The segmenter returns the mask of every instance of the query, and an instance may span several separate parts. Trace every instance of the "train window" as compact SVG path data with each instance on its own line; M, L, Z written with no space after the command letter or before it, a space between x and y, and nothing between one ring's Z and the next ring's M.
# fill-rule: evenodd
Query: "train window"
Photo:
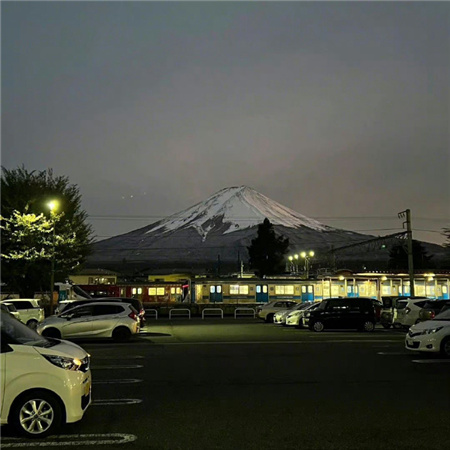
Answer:
M156 294L156 289L155 287L152 287L148 288L148 295L153 296L157 295Z
M213 286L210 286L210 293L215 293L215 288L217 287Z
M308 286L308 293L313 293L313 286Z
M156 290L156 294L157 296L161 296L165 295L165 288L163 287L157 287Z
M132 295L136 295L137 291L137 289L136 288L132 288Z
M220 285L216 287L216 291L217 293L221 293L222 292L222 288Z
M179 287L171 287L171 294L181 294L181 288Z
M306 286L302 286L302 293L306 293Z
M268 291L268 286L267 285L263 285L262 287L263 291L263 293L267 293Z
M244 295L248 295L249 290L249 286L247 285L230 285L230 295L234 295L239 294Z
M256 288L256 293L259 293L257 294L261 293L261 288L263 288L259 285L257 285Z
M278 295L293 295L294 293L294 286L292 285L276 285L275 288L275 294Z
M138 295L142 294L142 288L137 288L137 291Z

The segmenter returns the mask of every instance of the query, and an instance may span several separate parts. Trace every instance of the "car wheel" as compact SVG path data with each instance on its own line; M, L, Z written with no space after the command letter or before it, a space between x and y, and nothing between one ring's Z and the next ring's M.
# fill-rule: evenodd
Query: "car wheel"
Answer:
M60 331L55 328L47 328L49 329L45 329L42 333L43 336L46 337L52 338L61 339L61 335Z
M440 351L442 355L448 358L450 357L450 337L447 337L442 340L440 348Z
M123 342L128 341L131 337L131 332L128 328L124 327L119 327L114 330L112 334L113 339L118 342Z
M391 326L391 324L385 323L382 324L382 325L385 329L389 329Z
M268 323L273 323L273 320L274 314L268 314L266 317L265 321Z
M30 328L34 330L36 330L38 323L38 321L34 319L30 319L27 323L26 325Z
M61 425L63 415L61 407L57 398L49 392L36 390L21 397L15 402L11 411L10 420L12 424L20 434L29 438L40 438L55 432Z
M315 321L312 326L312 329L316 332L322 332L324 330L324 326L323 322L319 321Z
M365 321L362 327L363 331L367 332L371 332L374 331L375 327L375 323L371 321Z

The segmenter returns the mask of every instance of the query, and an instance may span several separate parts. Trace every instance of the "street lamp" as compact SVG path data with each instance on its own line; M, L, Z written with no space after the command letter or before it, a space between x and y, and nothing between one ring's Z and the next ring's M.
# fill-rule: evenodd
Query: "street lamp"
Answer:
M304 252L304 251L300 253L300 255L303 259L304 257L305 262L304 266L306 277L306 279L309 279L310 261L311 258L314 257L314 251Z
M56 200L51 200L47 205L50 210L50 217L52 220L53 229L52 232L52 246L51 269L50 293L50 310L53 314L53 308L54 304L53 299L54 284L55 272L55 237L56 239L55 230L56 222L54 217L55 213L58 208L59 204Z

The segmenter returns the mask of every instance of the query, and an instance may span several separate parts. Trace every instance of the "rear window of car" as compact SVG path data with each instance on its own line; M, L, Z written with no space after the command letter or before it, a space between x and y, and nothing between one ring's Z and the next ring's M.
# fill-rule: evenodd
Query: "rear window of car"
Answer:
M404 309L406 306L407 305L407 301L398 301L397 304L396 309Z

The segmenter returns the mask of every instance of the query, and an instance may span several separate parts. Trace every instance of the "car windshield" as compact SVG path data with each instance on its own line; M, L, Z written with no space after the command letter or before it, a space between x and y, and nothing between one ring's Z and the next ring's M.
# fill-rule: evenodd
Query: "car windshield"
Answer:
M431 320L440 321L450 321L450 309L448 309L435 316L435 318Z
M0 313L1 331L1 336L2 340L8 343L42 347L49 347L56 344L58 342L51 341L41 336L35 331L31 329L24 324L8 314Z

